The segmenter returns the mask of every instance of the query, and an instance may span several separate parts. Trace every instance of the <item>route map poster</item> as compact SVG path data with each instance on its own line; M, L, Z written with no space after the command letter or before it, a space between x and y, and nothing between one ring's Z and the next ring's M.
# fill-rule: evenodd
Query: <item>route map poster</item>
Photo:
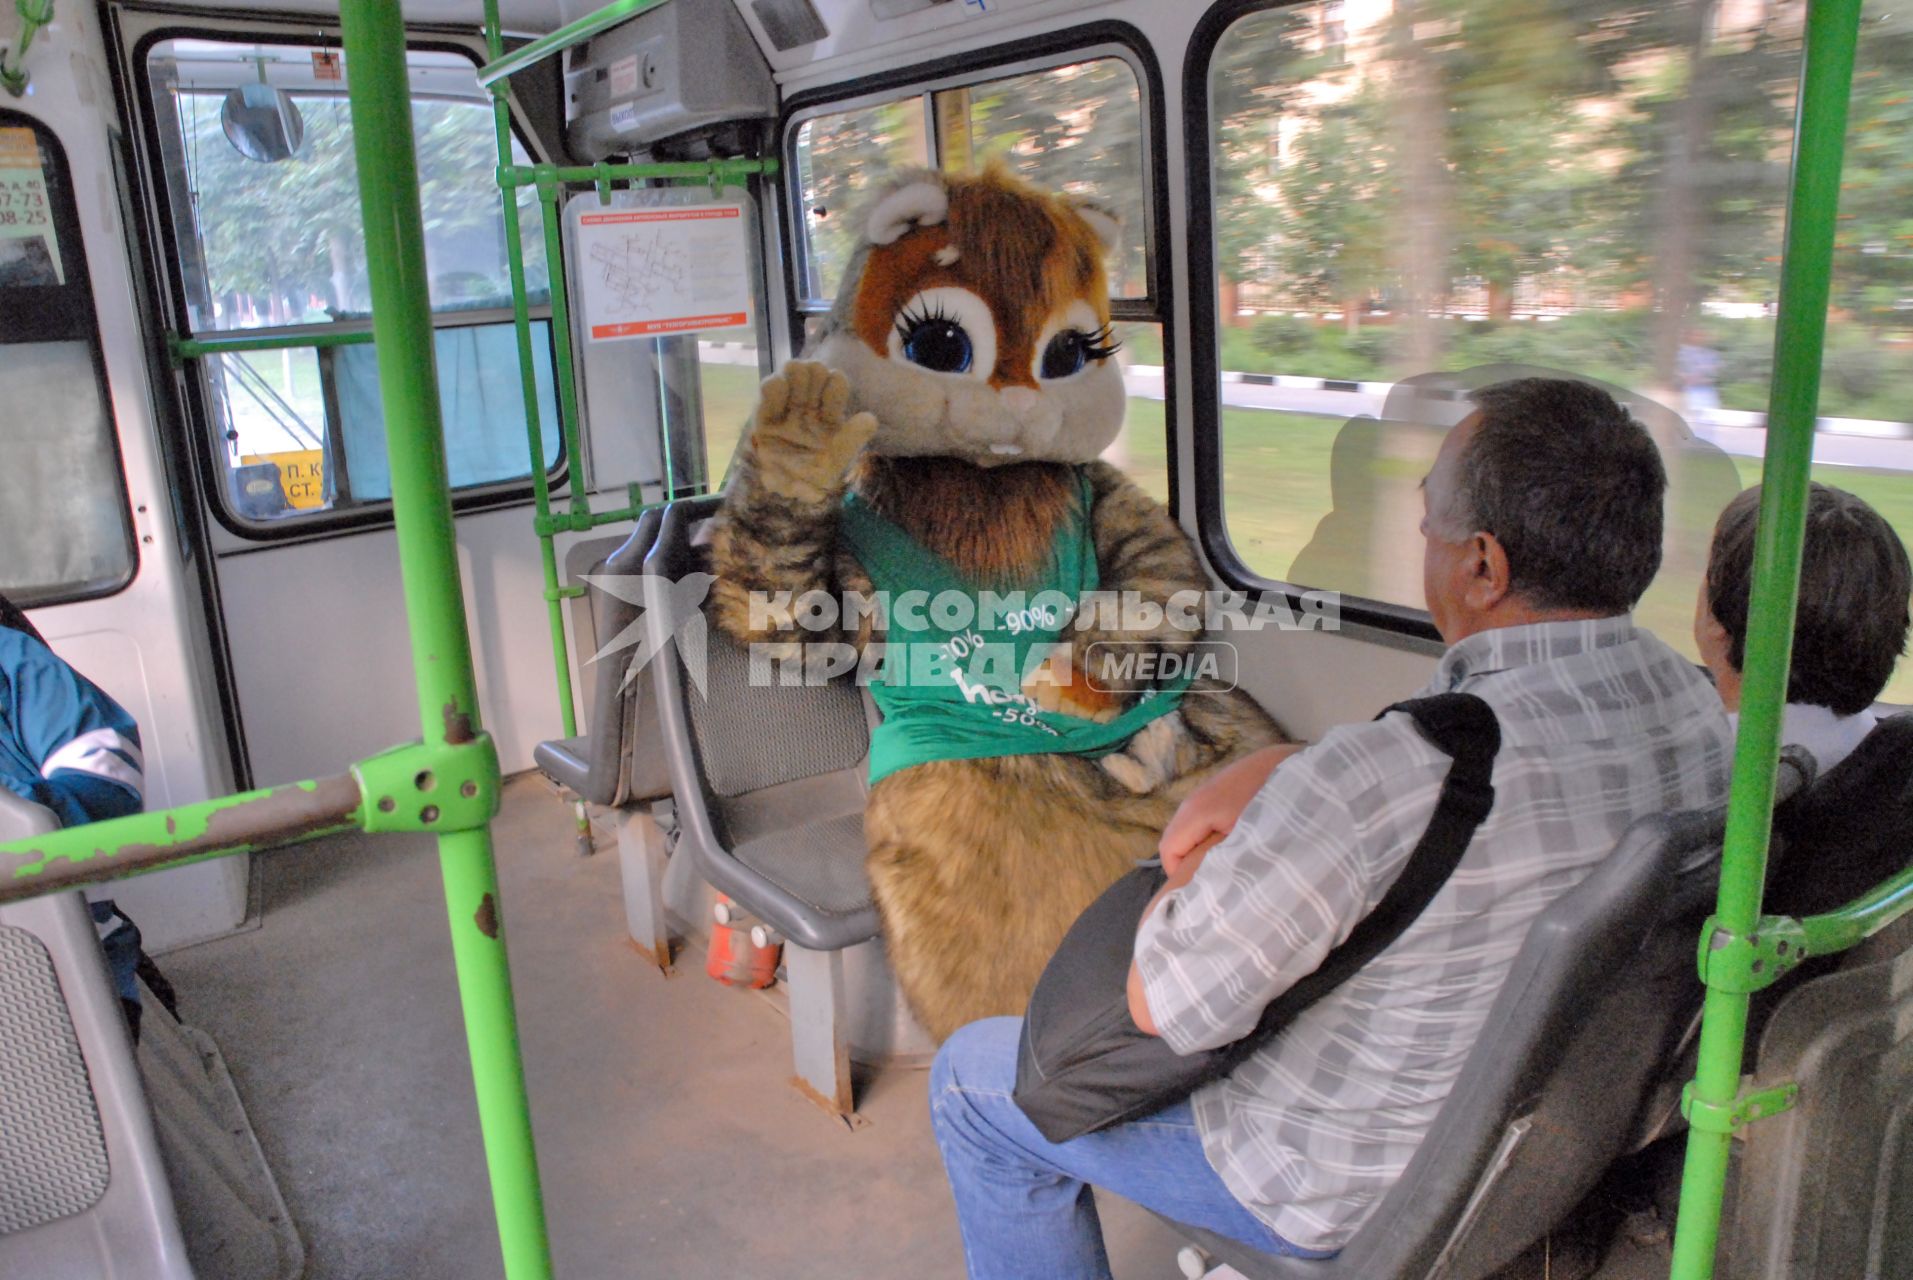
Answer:
M51 209L36 136L30 127L0 128L0 287L57 286L66 282L52 223Z
M589 339L596 342L743 327L751 325L750 257L742 206L734 203L609 210L581 215L577 233L584 321Z

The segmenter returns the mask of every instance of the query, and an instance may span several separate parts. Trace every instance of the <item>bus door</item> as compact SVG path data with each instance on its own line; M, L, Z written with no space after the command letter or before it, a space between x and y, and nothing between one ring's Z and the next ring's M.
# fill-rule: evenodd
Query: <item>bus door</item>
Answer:
M184 419L181 430L216 567L226 653L245 739L246 780L259 786L339 773L352 761L419 734L390 502L391 492L344 61L335 23L195 16L112 8L125 92L140 134L144 185L166 290ZM536 542L529 527L530 457L499 191L493 103L476 81L483 48L474 36L419 37L408 54L446 452L485 722L498 740L506 770L529 765L529 743L554 734L556 699ZM545 262L535 191L520 194L543 442L538 463L556 485L567 471L556 423ZM519 163L534 157L517 141Z

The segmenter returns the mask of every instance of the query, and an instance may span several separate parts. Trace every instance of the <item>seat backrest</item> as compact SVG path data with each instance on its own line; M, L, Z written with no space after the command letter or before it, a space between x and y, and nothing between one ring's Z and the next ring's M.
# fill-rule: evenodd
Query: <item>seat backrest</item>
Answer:
M703 690L699 692L675 644L663 645L659 658L669 657L688 716L691 743L703 784L722 811L725 801L775 786L854 767L868 755L869 736L862 700L853 684L838 682L808 682L800 685L770 684L777 672L765 666L753 673L750 654L716 626L706 601L698 607L706 612ZM675 582L708 570L708 556L691 542L698 524L716 511L715 497L672 504L646 566L653 582ZM667 599L651 609L656 625L681 638L685 606Z
M591 774L595 783L602 768L616 771L612 804L654 800L670 794L670 781L656 719L654 681L641 674L627 678L629 663L639 646L621 637L638 623L642 606L637 590L610 591L595 583L586 583L600 652L619 644L587 667L593 672L591 712L588 721L591 738ZM662 522L662 510L655 508L642 512L631 535L613 553L591 568L590 577L635 580L642 572ZM606 743L599 742L607 726L616 727Z
M1913 1275L1913 917L1904 917L1848 957L1848 964L1813 977L1783 998L1761 1035L1751 1088L1763 1089L1793 1082L1801 1090L1792 1110L1749 1125L1737 1147L1738 1176L1731 1181L1722 1228L1725 1261L1719 1273L1741 1280L1904 1280Z
M784 683L767 663L754 668L749 651L718 628L693 576L708 572L708 555L694 542L698 529L717 509L715 497L683 500L668 507L646 566L646 620L659 718L683 838L693 850L706 879L801 945L817 951L848 946L874 935L877 922L862 873L862 813L869 731L863 696L851 681ZM801 830L802 837L763 864L765 838ZM702 689L693 668L702 661Z
M1847 758L1816 781L1814 785L1775 811L1774 828L1783 845L1771 866L1763 903L1768 911L1796 916L1822 913L1846 904L1906 867L1913 853L1913 713L1884 718Z
M26 838L58 829L59 823L57 816L47 808L17 795L4 787L0 787L0 843Z
M123 1017L90 916L80 893L69 890L0 907L0 1276L149 1275L158 1280L191 1280ZM59 828L53 812L0 787L0 842L22 839Z
M1747 1128L1722 1232L1733 1276L1757 1280L1802 1276L1831 1280L1913 1276L1913 917L1904 917L1849 952L1811 959L1752 1000L1754 1088L1796 1083L1801 1091L1794 1109ZM1811 789L1776 811L1775 828L1785 840L1764 900L1767 910L1797 916L1835 910L1904 871L1913 860L1913 714L1884 719L1851 755Z

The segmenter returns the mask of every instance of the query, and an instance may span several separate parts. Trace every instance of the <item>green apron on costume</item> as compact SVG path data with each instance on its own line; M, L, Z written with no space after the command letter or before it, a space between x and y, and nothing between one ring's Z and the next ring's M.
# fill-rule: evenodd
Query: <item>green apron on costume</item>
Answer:
M883 719L870 738L870 783L894 772L926 762L1059 752L1096 758L1120 749L1145 725L1177 708L1191 675L1145 691L1132 706L1107 723L1040 709L1021 691L1023 682L1073 626L1083 593L1096 591L1100 580L1088 524L1094 496L1082 468L1077 468L1078 502L1056 535L1049 561L1035 581L991 592L962 578L955 568L852 493L844 501L839 529L888 607L880 614L888 622L883 670L871 689Z

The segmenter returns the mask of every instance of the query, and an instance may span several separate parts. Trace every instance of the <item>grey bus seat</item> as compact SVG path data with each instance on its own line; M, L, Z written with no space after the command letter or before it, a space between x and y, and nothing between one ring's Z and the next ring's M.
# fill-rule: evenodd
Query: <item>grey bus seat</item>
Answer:
M1729 1262L1721 1273L1742 1280L1904 1280L1913 1274L1913 917L1904 917L1847 956L1849 962L1794 989L1782 1000L1761 1035L1750 1089L1764 1089L1794 1082L1801 1090L1793 1109L1748 1126L1736 1148L1721 1236Z
M863 696L852 683L753 686L749 654L709 621L690 618L689 593L674 593L670 586L709 568L703 552L692 544L697 525L716 511L717 498L682 500L668 507L646 567L646 621L656 651L652 661L659 715L681 833L706 881L787 940L785 958L799 1078L831 1108L847 1113L851 1106L843 1005L842 950L877 936L878 919L864 870L864 778L869 739ZM702 645L703 687L701 692L680 652L680 644Z
M654 687L649 678L624 679L635 646L629 646L587 665L591 691L586 733L577 737L541 742L534 747L533 761L543 774L589 803L615 809L631 801L655 800L669 794L669 778L655 732ZM639 620L641 609L635 590L616 595L595 584L586 584L594 635L600 648L617 638ZM643 572L644 561L656 537L663 513L654 509L644 512L624 543L589 570L592 577L635 577Z
M1800 1097L1790 1111L1748 1126L1738 1144L1722 1233L1732 1277L1760 1280L1810 1276L1818 1280L1913 1278L1913 916L1906 916L1846 953L1811 959L1752 1001L1752 1089L1797 1083ZM1788 841L1775 858L1765 904L1769 911L1796 916L1829 912L1861 896L1913 865L1913 715L1886 718L1850 755L1807 793L1776 811L1775 827Z
M1645 818L1634 824L1592 873L1538 915L1448 1100L1402 1175L1340 1254L1322 1261L1272 1257L1200 1229L1175 1224L1206 1252L1253 1280L1478 1280L1510 1262L1568 1214L1635 1139L1645 1101L1701 999L1693 958L1698 926L1713 895L1724 809Z
M207 1065L218 1058L209 1041L195 1041L149 995L137 1055L89 912L80 892L63 892L0 907L0 1276L77 1280L210 1280L296 1276L304 1267L300 1243L229 1084L220 1098ZM22 839L58 826L53 813L0 788L0 840Z

